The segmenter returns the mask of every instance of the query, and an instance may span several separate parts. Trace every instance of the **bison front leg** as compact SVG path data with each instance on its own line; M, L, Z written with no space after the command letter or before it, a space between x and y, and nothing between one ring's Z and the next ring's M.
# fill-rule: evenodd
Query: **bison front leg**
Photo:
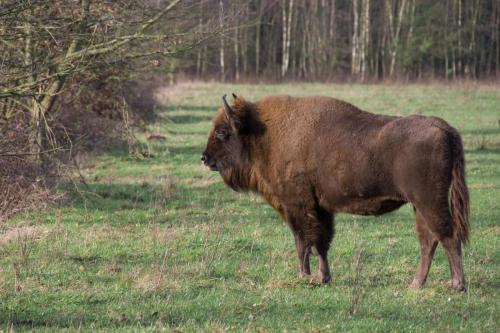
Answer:
M310 265L311 242L307 235L304 231L307 224L307 214L301 214L299 210L287 209L285 213L284 209L282 215L292 231L294 235L295 242L299 264L299 277L303 277L307 276L311 274Z
M310 256L311 248L306 242L300 232L294 232L295 241L299 262L299 276L304 277L311 274L310 267Z
M318 209L306 209L296 207L295 209L286 209L284 215L288 224L294 233L298 256L300 263L300 276L310 275L310 269L309 258L311 246L315 247L317 251L319 260L319 278L324 283L328 283L331 279L328 262L327 254L334 232L332 220L333 216L325 211Z

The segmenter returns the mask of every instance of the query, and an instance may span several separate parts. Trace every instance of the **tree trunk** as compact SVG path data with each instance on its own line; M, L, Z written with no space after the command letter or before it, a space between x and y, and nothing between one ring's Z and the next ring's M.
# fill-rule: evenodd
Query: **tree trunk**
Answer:
M262 6L260 0L258 2L258 9L257 20L256 29L255 50L255 75L258 76L260 72L260 44L261 26L262 22L261 18L262 14Z
M462 19L462 5L461 0L457 0L458 14L457 20L458 26L458 32L457 30L458 36L458 62L457 66L459 74L463 74L462 59L462 53L463 55L462 48Z
M470 28L470 40L468 50L469 55L468 70L470 76L477 78L476 68L477 66L477 57L475 44L476 40L476 34L475 34L477 27L476 28L477 23L477 19L479 12L479 4L475 1L471 1L470 6L472 24Z
M48 160L45 152L48 148L46 135L49 130L46 119L47 116L52 109L57 97L64 85L72 64L62 61L55 69L55 73L62 73L48 83L47 87L41 94L41 99L34 99L30 122L33 130L32 152L38 156L38 160L42 168L48 167ZM89 0L82 0L81 9L81 14L78 35L74 37L66 52L64 59L67 59L80 49L82 41L82 35L87 26L87 21L89 13ZM30 59L33 59L30 51L28 51ZM34 79L33 75L30 79Z
M389 73L390 77L393 77L396 60L397 56L397 52L399 44L399 36L401 28L404 10L405 10L406 0L402 0L401 5L399 9L398 16L398 20L397 24L396 29L393 33L391 47L392 48L391 53L391 58L390 69ZM390 12L392 18L392 11L391 7L389 7ZM390 5L389 0L385 2L390 6ZM391 26L394 28L394 25Z
M494 29L496 30L495 35L496 47L495 68L495 73L498 78L500 75L500 34L499 29ZM497 2L496 7L496 23L495 25L496 27L500 26L500 7Z
M358 0L352 0L353 20L353 26L354 24L353 31L352 39L351 58L351 74L356 77L359 73L359 29Z
M197 49L196 68L196 75L199 80L201 76L201 71L202 53L203 49L201 47ZM200 17L198 27L198 32L202 33L202 15L200 15ZM203 6L200 6L201 10L202 13L203 11Z
M206 44L205 44L202 49L201 72L201 76L202 78L205 77L207 64L207 59L208 55L207 48L208 48Z
M248 28L244 28L243 39L242 50L243 70L243 75L245 79L248 75L248 56L247 52L248 48ZM248 10L246 10L246 14L248 15Z
M224 33L222 32L220 38L220 50L219 54L220 66L220 78L221 82L225 82L225 69L224 48ZM224 7L223 0L220 0L219 3L220 7L219 16L219 21L221 32L224 28Z
M282 23L283 27L282 32L282 60L281 77L284 78L288 70L289 65L290 51L291 33L291 29L293 6L293 0L283 0L282 5ZM289 3L288 14L286 8L286 7L287 2Z
M364 81L366 77L368 58L369 41L370 31L370 19L369 15L370 11L370 0L363 0L363 20L362 39L361 62L361 80Z
M336 2L335 0L331 0L330 3L330 12L329 23L328 38L328 42L330 45L330 68L333 72L335 70L336 60L337 60L336 43L336 37L335 39L336 29L335 25L336 23Z
M410 0L410 7L409 28L407 40L406 45L406 49L409 50L410 50L413 42L413 35L414 23L415 3L416 0ZM445 16L448 17L448 15Z
M238 26L236 26L235 29L234 51L235 53L235 80L238 81L239 81L240 77L239 58L239 46L238 48L239 41L238 30Z

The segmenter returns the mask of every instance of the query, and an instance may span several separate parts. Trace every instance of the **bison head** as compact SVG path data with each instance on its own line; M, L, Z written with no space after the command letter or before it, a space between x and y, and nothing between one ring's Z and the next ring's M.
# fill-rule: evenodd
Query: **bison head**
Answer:
M245 180L248 176L249 170L249 142L256 132L258 132L260 127L256 125L255 116L255 110L253 104L245 101L244 99L233 94L234 104L232 108L226 100L226 94L222 98L223 105L214 117L213 126L210 132L206 148L203 153L201 159L204 164L213 171L219 171L226 184L237 190L245 188Z
M229 105L226 100L226 95L222 96L223 106L214 117L213 126L210 132L206 148L201 157L202 162L213 171L223 172L225 169L233 167L238 161L241 154L242 146L241 138L239 136L239 132L241 127L241 123L239 118L235 111ZM233 97L238 98L233 93Z

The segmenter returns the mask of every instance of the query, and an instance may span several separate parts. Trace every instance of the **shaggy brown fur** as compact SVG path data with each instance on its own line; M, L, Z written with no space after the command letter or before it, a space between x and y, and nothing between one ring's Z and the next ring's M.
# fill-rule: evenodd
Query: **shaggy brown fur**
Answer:
M316 247L319 257L319 274L322 281L327 283L331 279L326 255L334 233L333 217L337 212L366 215L380 215L397 209L405 203L412 203L416 213L416 228L420 244L421 262L412 286L419 287L424 285L438 241L444 246L449 259L454 289L465 290L466 282L463 271L461 246L468 241L469 231L468 217L469 201L464 172L464 162L462 142L457 131L440 118L419 116L397 117L378 115L365 112L346 102L325 97L313 97L295 98L287 96L274 96L252 103L234 95L235 100L231 108L223 97L224 105L215 116L212 130L202 160L211 170L218 171L226 184L235 190L258 192L285 220L293 232L300 264L300 275L310 275L309 257L312 247ZM451 185L451 214L448 198Z

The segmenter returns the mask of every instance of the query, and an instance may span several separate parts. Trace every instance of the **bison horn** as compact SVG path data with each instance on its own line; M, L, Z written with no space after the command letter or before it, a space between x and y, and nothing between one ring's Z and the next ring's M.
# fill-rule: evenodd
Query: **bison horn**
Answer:
M224 106L225 112L225 114L228 120L232 127L235 131L239 128L240 128L240 120L233 109L228 104L226 99L226 95L225 94L222 98Z
M237 99L237 95L234 93L232 93L232 97L235 99Z
M223 102L226 112L228 115L229 116L233 115L234 113L234 112L227 102L226 97L226 93L222 98Z

